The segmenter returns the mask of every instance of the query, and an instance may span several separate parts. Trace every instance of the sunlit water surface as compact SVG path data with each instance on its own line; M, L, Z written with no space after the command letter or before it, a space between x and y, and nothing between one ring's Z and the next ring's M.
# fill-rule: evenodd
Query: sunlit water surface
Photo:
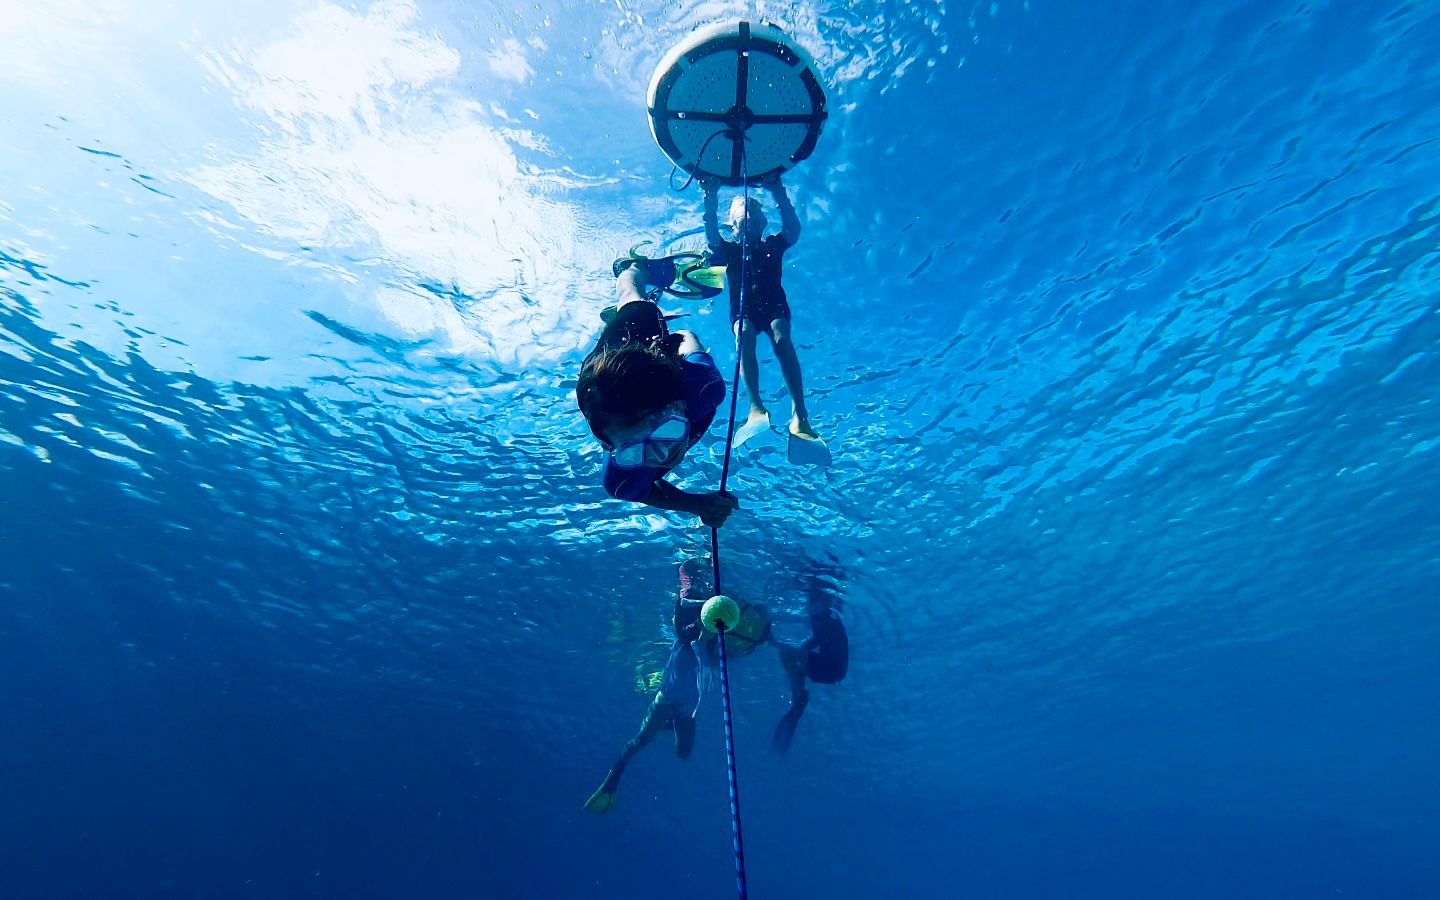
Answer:
M612 294L610 259L638 240L695 247L699 192L675 192L645 123L644 86L661 54L698 24L742 16L774 18L811 50L829 84L831 117L816 154L786 178L805 223L786 276L815 419L837 454L829 471L791 467L778 437L743 449L730 481L745 507L721 532L730 591L794 610L797 572L841 565L854 664L841 686L818 688L789 756L766 751L786 686L768 650L735 669L736 723L751 891L758 897L1431 897L1440 889L1439 414L1440 7L1426 2L827 4L330 2L5 4L0 25L0 891L6 897L725 897L735 895L718 704L704 707L695 758L677 763L664 740L635 761L609 817L580 810L646 706L636 681L662 662L675 561L708 539L684 520L603 498L598 450L572 406L573 381ZM715 485L723 448L717 427L682 470L692 490ZM686 320L733 366L723 300ZM788 411L774 363L761 353L773 409Z

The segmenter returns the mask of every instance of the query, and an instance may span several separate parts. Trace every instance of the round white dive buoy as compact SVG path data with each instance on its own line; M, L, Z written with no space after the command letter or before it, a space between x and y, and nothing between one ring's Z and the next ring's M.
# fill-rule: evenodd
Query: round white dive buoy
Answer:
M781 173L811 155L826 118L826 99L811 57L773 24L741 22L716 24L697 31L666 54L652 76L647 97L652 133L663 152L679 167L696 176L711 176L732 187Z

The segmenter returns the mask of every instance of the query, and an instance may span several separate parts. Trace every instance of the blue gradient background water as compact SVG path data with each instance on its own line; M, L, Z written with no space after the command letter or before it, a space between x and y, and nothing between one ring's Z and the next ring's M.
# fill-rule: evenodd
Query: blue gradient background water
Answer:
M838 454L826 473L788 467L778 440L740 454L732 483L746 507L722 532L732 592L788 605L793 571L831 560L846 566L851 677L816 694L789 756L765 749L786 697L778 666L762 652L734 672L750 883L755 897L1431 897L1440 895L1440 611L1440 300L1440 7L1428 2L990 3L499 5L385 2L351 7L272 0L226 12L141 3L14 5L0 16L0 892L5 897L725 897L734 895L718 707L705 707L695 758L677 763L663 742L636 760L609 817L580 809L645 708L634 679L657 664L676 559L705 539L685 522L602 500L597 452L572 408L573 379L609 296L608 260L638 239L671 240L698 224L698 195L672 193L644 120L643 87L659 55L696 25L738 15L773 17L811 49L830 83L833 115L817 153L788 179L806 222L787 277L816 421ZM730 367L723 312L705 308L689 320ZM708 441L685 469L694 488L716 481L720 446Z

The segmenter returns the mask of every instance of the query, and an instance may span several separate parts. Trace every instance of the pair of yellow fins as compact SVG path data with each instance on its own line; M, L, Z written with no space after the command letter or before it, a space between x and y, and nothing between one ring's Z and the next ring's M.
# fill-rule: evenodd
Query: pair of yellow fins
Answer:
M827 444L818 434L797 432L792 429L787 429L788 433L787 457L790 463L798 465L808 465L829 466L832 460L831 454ZM757 416L752 416L736 428L731 444L737 449L752 439L773 430L769 414L765 412Z

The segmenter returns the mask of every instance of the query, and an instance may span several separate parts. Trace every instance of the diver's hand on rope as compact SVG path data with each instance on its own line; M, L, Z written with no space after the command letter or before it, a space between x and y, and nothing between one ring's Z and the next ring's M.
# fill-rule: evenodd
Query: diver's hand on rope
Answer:
M732 494L727 491L718 491L704 494L694 495L698 501L695 511L700 517L704 525L711 528L719 528L739 506L738 499Z
M718 529L739 505L737 497L727 491L696 493L683 491L662 478L654 482L644 503L655 508L688 513L700 517L705 526Z

